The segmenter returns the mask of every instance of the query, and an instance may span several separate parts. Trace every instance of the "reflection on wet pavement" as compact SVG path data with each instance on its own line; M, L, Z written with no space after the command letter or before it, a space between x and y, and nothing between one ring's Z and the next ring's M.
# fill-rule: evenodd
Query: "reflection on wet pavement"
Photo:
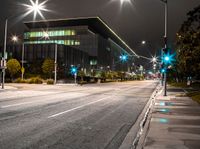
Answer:
M198 116L200 116L200 108L196 108L192 107L194 108L155 108L153 112L154 113L160 113L170 115L181 115L179 116L183 115Z
M152 118L151 122L152 121L153 122L157 122L161 123L166 124L166 123L176 125L193 125L200 126L200 119L195 119L197 120L194 119L190 120L192 119L186 120L188 119L180 119L166 118Z
M152 122L156 122L160 123L165 124L169 122L169 120L165 118L152 118L151 120Z

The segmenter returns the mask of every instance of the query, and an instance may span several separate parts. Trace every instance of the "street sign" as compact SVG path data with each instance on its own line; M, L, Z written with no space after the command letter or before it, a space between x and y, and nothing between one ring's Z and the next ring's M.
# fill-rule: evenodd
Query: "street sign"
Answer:
M143 71L143 66L141 64L139 70L142 71Z
M6 60L8 56L8 54L9 53L5 52L5 57L4 55L5 59Z
M2 58L0 65L0 66L2 69L7 67L5 66L7 65L6 60L3 60Z
M23 66L21 69L22 74L26 73L25 72L25 68Z

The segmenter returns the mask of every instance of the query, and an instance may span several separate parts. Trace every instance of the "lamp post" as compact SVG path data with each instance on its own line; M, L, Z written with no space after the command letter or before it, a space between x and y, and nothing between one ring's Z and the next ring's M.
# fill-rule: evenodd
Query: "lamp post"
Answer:
M44 6L47 1L45 1L39 4L38 1L39 0L36 0L34 3L33 0L30 0L31 5L23 4L26 8L27 7L28 12L24 14L27 15L31 13L34 13L34 19L35 19L37 14L38 14L43 18L44 18L41 12L42 11L46 11L48 10L44 8L46 7ZM2 67L2 89L4 89L5 80L5 76L6 62L7 57L6 53L7 41L8 23L8 21L11 17L7 18L5 21L5 25L4 40L4 48L3 53L2 64L3 62Z

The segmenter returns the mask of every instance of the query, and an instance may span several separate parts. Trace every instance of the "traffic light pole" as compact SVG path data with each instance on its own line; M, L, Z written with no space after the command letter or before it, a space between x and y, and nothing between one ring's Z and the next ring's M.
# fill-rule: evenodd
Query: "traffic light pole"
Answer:
M167 0L164 1L165 5L165 34L164 38L165 44L165 48L168 48L168 44L167 46L168 42L167 44L168 38L167 40L168 36L167 38L168 28L168 5ZM164 96L167 96L167 68L166 71L164 73Z

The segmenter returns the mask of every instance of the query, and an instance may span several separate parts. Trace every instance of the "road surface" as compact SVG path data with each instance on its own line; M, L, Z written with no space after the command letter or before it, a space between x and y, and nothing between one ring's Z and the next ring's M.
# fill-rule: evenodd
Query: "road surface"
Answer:
M13 89L4 91L0 91L0 149L64 149L117 149L120 145L146 104L155 88L158 82L154 81L137 81L133 82L113 83L86 85L82 86L64 85L51 86L45 85L18 85L18 89Z

